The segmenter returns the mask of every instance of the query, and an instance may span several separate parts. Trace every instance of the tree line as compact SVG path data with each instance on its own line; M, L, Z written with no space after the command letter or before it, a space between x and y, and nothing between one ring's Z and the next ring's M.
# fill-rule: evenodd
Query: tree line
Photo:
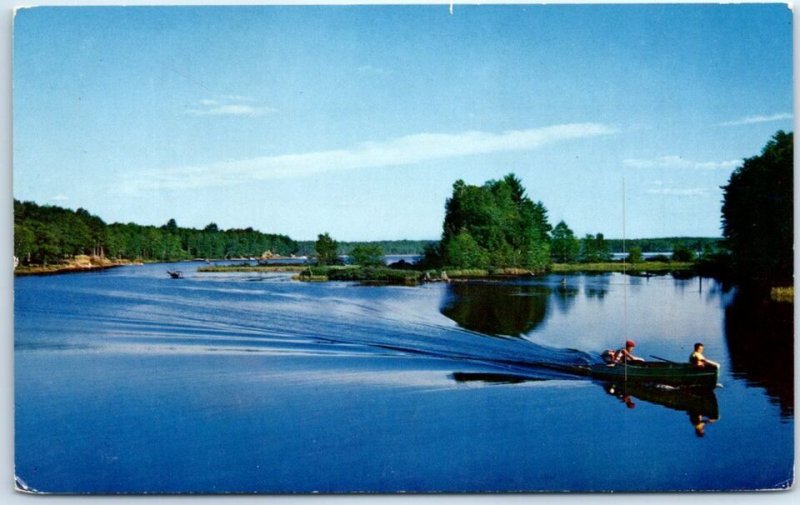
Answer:
M629 251L633 248L638 248L644 253L670 253L677 247L683 247L697 252L718 250L723 246L722 242L722 238L702 237L690 237L681 236L677 237L643 238L625 239L625 252ZM623 239L608 239L608 244L612 252L617 253L623 253Z
M727 185L723 186L722 226L725 246L730 253L730 270L735 278L762 284L778 284L793 285L794 238L793 211L793 132L778 131L767 143L760 154L747 159L732 174Z
M341 255L351 255L354 249L365 246L372 247L378 247L387 255L418 255L423 253L426 247L437 242L434 240L384 240L382 241L337 241L337 252ZM316 253L316 241L298 241L298 251L296 254L304 256L314 256Z
M220 230L214 222L201 229L179 227L173 218L161 227L119 223L107 224L100 218L81 208L75 211L59 207L14 200L14 255L24 264L40 264L57 263L78 255L103 256L114 259L154 261L171 261L200 258L258 257L266 252L287 256L298 251L297 242L284 235L263 233L251 228Z

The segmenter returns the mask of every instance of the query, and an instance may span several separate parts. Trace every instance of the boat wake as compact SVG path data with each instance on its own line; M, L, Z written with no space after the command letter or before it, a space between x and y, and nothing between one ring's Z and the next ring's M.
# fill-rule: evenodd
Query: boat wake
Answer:
M15 341L18 349L73 349L121 352L224 353L259 353L267 355L332 357L337 356L371 357L376 360L398 355L415 357L421 360L450 360L455 371L466 368L494 373L500 371L527 378L555 378L573 376L593 358L578 350L542 346L517 335L492 334L471 329L457 312L464 307L453 305L452 293L446 286L433 285L414 288L368 287L336 283L317 284L288 282L285 275L250 275L202 276L187 274L180 284L166 279L150 280L146 289L118 281L104 285L59 287L63 291L49 304L23 304L24 310L62 313L59 318L33 317L41 325L52 325L49 331L17 332L24 337ZM58 308L59 299L69 304L69 311ZM135 283L143 280L136 276L121 280ZM516 303L531 304L530 299Z

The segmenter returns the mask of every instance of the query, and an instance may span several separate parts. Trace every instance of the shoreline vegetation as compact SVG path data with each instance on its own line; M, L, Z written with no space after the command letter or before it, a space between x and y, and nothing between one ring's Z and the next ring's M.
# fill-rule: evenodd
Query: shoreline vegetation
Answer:
M673 272L692 272L695 264L691 262L658 262L636 263L611 262L566 264L554 263L548 272L536 272L520 268L461 269L457 268L421 269L395 268L388 266L331 265L327 266L292 264L252 264L245 261L240 264L203 266L198 268L198 272L207 273L238 272L281 272L302 274L307 271L312 274L297 276L298 280L353 280L366 282L400 280L418 278L423 283L426 275L435 280L441 280L442 272L448 279L530 277L545 273L563 274L627 272L636 275L663 274ZM64 262L45 265L19 265L14 272L18 276L56 274L102 270L122 266L161 262L122 259L114 260L97 256L80 255ZM211 262L224 260L208 260Z
M534 271L522 268L418 268L410 267L400 268L388 266L330 265L281 265L249 264L219 265L200 267L197 272L210 273L245 272L250 273L295 273L292 279L311 282L344 281L408 285L455 280L494 279L534 277L546 274L604 273L619 272L640 276L662 275L668 273L695 274L695 264L691 262L658 262L642 263L604 262L602 263L567 264L552 264L548 271Z
M142 261L119 259L113 260L105 257L84 255L78 255L62 262L45 264L41 265L35 264L20 265L16 266L14 272L15 276L46 275L73 273L95 271L129 265L143 265Z

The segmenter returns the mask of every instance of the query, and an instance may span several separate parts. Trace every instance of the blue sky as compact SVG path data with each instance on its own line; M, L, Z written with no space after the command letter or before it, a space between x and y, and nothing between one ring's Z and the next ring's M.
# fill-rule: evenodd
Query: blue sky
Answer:
M601 232L610 238L623 236L623 178L627 237L719 236L720 187L743 158L755 155L778 129L792 130L792 16L786 5L455 6L452 16L447 6L34 8L19 11L15 19L13 69L14 198L73 208L83 207L107 221L162 225L172 217L182 226L249 227L308 240L325 231L340 240L435 239L440 235L445 202L457 178L477 185L513 171L522 179L531 197L544 203L553 224L563 219L578 235Z

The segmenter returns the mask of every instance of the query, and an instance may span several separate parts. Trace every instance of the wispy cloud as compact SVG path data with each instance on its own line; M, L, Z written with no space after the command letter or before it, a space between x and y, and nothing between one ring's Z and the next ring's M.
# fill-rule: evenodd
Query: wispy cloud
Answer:
M792 119L793 115L790 113L776 113L778 114L766 115L762 115L750 116L736 120L718 123L718 126L736 126L760 123L771 122Z
M140 173L130 183L129 190L175 189L237 184L271 179L305 177L329 172L415 164L433 160L503 152L528 151L561 141L613 134L617 129L608 125L593 123L576 123L498 133L471 131L453 134L439 133L421 133L399 137L379 142L362 142L350 148L268 156Z
M276 112L277 108L256 104L252 98L238 95L226 95L222 97L211 99L207 98L199 101L198 106L187 110L187 114L195 116L231 116L258 117L267 115Z
M627 159L623 160L623 164L629 167L646 169L651 168L688 169L706 170L733 169L741 164L741 160L709 161L697 161L691 160L675 155L670 155L652 159Z

